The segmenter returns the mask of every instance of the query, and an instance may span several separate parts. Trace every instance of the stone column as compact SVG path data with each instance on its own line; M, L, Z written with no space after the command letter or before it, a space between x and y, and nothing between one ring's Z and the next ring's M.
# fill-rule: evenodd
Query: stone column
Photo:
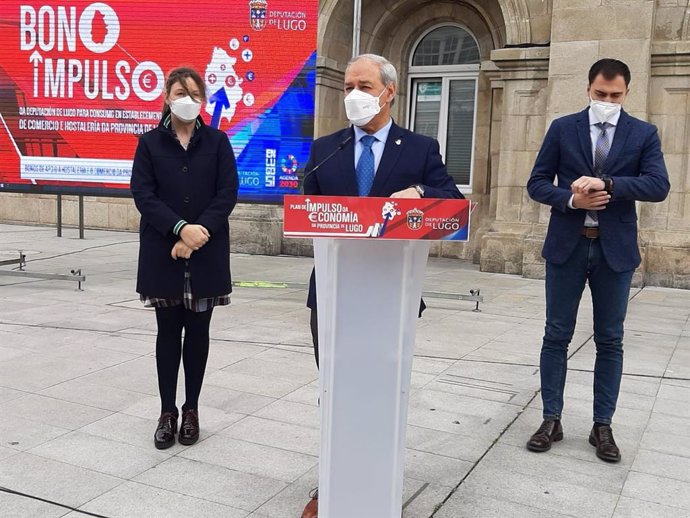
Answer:
M629 95L625 103L625 110L631 115L646 120L650 70L650 50L654 17L654 0L623 1L617 0L553 0L553 13L549 77L548 124L555 118L584 109L588 103L586 90L588 83L587 73L592 64L599 59L607 57L623 60L630 68L632 76Z
M690 40L656 42L652 49L652 59L649 110L650 121L658 126L662 142L662 146L671 184L671 191L665 203L641 203L639 223L640 231L640 242L643 253L645 284L690 289L690 189Z
M492 177L492 210L495 205L495 219L489 231L482 235L480 265L482 271L517 274L522 274L525 242L538 216L538 207L529 200L525 187L544 134L549 51L546 47L529 48L511 48L492 51L491 58L501 73L493 74L492 87L502 89L502 106L499 161L496 178Z
M344 72L346 62L341 64L334 60L320 55L317 59L315 103L316 107L314 132L315 138L330 134L343 128L348 125L345 113L343 101L344 96L343 92Z

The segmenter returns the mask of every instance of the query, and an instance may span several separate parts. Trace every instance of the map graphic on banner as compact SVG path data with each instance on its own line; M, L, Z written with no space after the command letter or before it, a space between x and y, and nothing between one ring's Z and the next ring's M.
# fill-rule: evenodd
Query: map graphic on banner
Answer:
M195 2L171 0L132 0L49 2L2 0L0 7L0 191L128 196L132 159L139 135L157 126L163 104L165 75L177 66L193 66L204 78L208 100L201 112L206 123L228 134L237 158L241 201L281 202L284 194L299 193L298 172L307 161L313 135L317 15L319 0L206 0Z

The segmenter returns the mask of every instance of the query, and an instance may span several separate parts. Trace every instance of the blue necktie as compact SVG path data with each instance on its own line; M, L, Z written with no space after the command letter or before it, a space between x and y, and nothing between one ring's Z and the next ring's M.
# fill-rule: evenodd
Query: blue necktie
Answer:
M608 156L610 149L610 141L607 133L607 129L612 126L610 123L602 122L595 124L601 131L595 145L594 160L594 172L597 177L601 177L604 164ZM598 221L598 215L597 211L588 211L588 214L593 221Z
M362 152L356 166L356 172L359 196L367 196L371 189L374 180L375 170L375 161L372 146L375 141L377 141L376 137L369 135L365 135L360 141L363 147Z

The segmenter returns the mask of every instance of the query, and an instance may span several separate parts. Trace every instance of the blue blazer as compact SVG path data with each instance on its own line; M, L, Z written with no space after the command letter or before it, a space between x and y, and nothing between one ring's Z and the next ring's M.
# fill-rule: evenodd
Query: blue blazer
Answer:
M598 216L601 246L609 267L616 272L634 270L640 263L641 259L637 242L637 217L635 201L663 202L669 192L670 186L656 127L621 111L608 157L601 173L613 179L613 195L605 210L598 211ZM586 210L567 208L571 195L570 184L581 176L594 175L588 108L584 111L554 120L546 135L527 185L529 195L534 200L551 206L551 215L542 255L546 260L555 264L563 264L573 252L580 238L586 215Z
M400 127L393 123L391 127L369 196L374 197L388 197L392 194L416 184L424 185L425 198L464 198L449 175L441 157L437 140L410 131ZM358 196L354 157L355 144L354 131L351 127L318 139L313 143L308 163L305 167L304 195ZM316 293L314 272L312 272L307 303L311 309L316 309ZM322 164L313 174L308 174L312 169L336 150L350 137L348 141L333 157Z
M170 253L179 237L173 234L173 228L180 219L203 226L209 230L212 238L201 249L192 253L189 263L194 296L200 298L220 296L231 292L229 228L228 218L237 201L238 179L234 154L227 137L223 132L205 125L200 117L187 150L183 149L170 127L170 120L167 116L157 127L141 136L134 159L130 187L136 206L141 214L137 293L152 297L181 299L183 294L185 265L185 259L172 260Z

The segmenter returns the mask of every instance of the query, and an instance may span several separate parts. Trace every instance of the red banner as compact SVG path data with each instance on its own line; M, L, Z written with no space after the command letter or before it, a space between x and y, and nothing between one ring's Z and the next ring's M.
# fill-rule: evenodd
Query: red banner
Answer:
M297 192L295 171L307 158L312 137L313 98L318 0L263 0L107 0L103 1L1 0L0 5L0 190L60 191L56 188L87 193L99 188L114 193L128 191L132 159L139 135L157 126L163 104L165 75L175 66L190 65L196 68L204 79L208 99L201 111L207 123L227 133L236 153L242 195L278 201L285 192Z
M471 208L469 200L445 199L415 199L317 196L301 196L292 195L284 197L284 236L289 237L329 237L421 240L441 240L468 241Z

